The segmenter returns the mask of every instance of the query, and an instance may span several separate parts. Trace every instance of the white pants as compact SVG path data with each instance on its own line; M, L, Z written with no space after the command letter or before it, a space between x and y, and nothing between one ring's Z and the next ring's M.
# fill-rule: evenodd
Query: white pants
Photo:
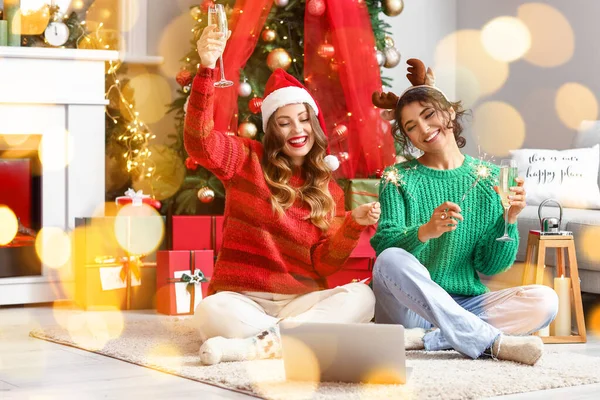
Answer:
M194 323L198 330L203 341L212 337L219 336L227 338L245 338L253 336L268 328L273 326L282 319L306 322L368 323L374 317L375 298L371 289L363 283L351 283L331 289L313 292L303 295L290 295L256 292L219 292L202 300L195 310Z

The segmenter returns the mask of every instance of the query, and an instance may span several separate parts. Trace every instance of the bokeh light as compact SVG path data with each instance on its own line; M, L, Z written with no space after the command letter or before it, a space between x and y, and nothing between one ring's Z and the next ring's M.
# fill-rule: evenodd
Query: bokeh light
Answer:
M147 361L152 365L159 366L159 370L170 372L179 372L182 368L184 359L183 356L182 351L172 344L166 343L160 343L152 348L146 356Z
M44 32L48 24L50 16L49 9L45 1L29 0L31 1L21 0L21 35L39 35Z
M445 37L437 44L435 55L435 65L439 67L449 67L464 68L470 71L477 80L481 92L480 95L485 95L493 93L503 86L507 79L509 74L509 70L508 63L494 59L490 55L484 48L481 38L481 32L478 30L461 30L450 34Z
M116 339L122 334L124 327L124 320L122 312L115 308L108 308L102 311L70 314L67 325L67 329L71 338L75 344L85 349L94 351L103 349L109 340Z
M43 135L38 148L38 156L45 169L52 170L63 170L73 159L75 151L73 141L69 132L59 128L51 128Z
M598 338L600 338L600 306L596 306L594 309L592 309L588 316L588 318L586 322L587 330L592 333L592 334Z
M18 134L14 135L1 135L1 139L10 147L18 147L22 145L28 141L30 137L29 135L21 135Z
M581 247L586 258L590 260L595 263L600 263L600 227L596 226L590 226L585 229L581 235L580 241Z
M126 85L133 90L134 96L135 109L139 112L139 118L146 123L155 123L164 117L166 113L166 109L165 104L169 104L172 100L172 94L170 85L165 78L159 75L150 73L143 73L133 76Z
M596 120L598 116L598 102L592 90L578 83L572 82L564 84L558 89L555 100L555 107L560 120L568 127L572 129L578 129L584 120Z
M127 205L120 209L114 222L114 228L115 236L120 246L130 254L135 255L144 255L149 254L156 250L162 242L164 235L165 228L163 219L155 209L147 205L143 204L139 206Z
M507 156L510 150L519 149L522 145L525 138L525 124L519 112L512 106L503 102L485 102L478 107L474 112L473 133L477 139L483 151L495 156Z
M514 17L503 16L495 18L487 23L482 29L481 33L481 37L484 48L494 59L505 62L512 62L524 56L531 46L531 36L527 27L522 21Z
M57 268L61 267L67 263L71 256L71 239L62 229L55 227L43 227L38 233L36 237L35 244L36 253L42 262L49 267L53 268Z
M573 29L565 16L557 9L547 4L539 3L527 3L518 7L517 16L527 27L531 36L531 46L528 52L525 54L524 59L537 66L544 67L554 67L567 63L572 57L574 52L575 42Z
M446 95L450 97L450 100L456 99L460 99L463 105L466 109L470 109L481 95L481 90L479 82L477 78L472 71L464 67L458 66L436 66L434 70L436 78L436 86L445 91ZM455 87L457 92L453 95L444 88L452 88Z
M175 77L182 65L180 60L182 54L187 54L190 50L190 39L192 36L192 30L195 26L196 22L189 14L189 8L181 10L181 14L175 18L163 29L158 46L158 55L164 57L164 63L160 65L160 69L165 76Z
M0 245L3 246L9 244L15 238L18 231L18 221L16 216L14 212L8 207L4 205L0 205Z

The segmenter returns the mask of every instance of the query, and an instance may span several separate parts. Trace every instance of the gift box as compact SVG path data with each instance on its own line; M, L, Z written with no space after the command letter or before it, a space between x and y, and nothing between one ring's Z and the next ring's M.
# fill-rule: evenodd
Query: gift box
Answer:
M75 302L78 307L87 310L103 310L109 308L116 308L121 310L142 309L154 309L156 289L156 263L145 263L135 257L130 257L130 259L102 258L96 263L77 266L75 278Z
M156 248L165 249L164 235L159 237L159 242L144 246L144 241L149 238L136 234L146 226L147 218L159 218L157 217L123 217L119 220L115 217L96 217L92 218L75 218L74 243L75 301L78 306L84 309L103 309L107 307L116 307L120 309L148 309L154 307L156 290ZM121 244L118 238L122 233L121 242L126 242L128 250L147 247L148 251L143 254L130 254ZM156 227L156 219L152 225Z
M327 280L329 287L341 286L356 281L360 281L366 279L371 279L373 267L375 260L375 252L370 244L370 240L376 231L376 226L372 225L367 227L361 234L357 245L346 262L341 270L328 277Z
M170 249L180 251L203 250L213 250L217 255L222 245L222 239L224 220L224 216L172 216L170 226Z
M186 315L193 314L196 307L202 299L208 292L208 282L213 273L214 259L214 254L212 250L178 251L159 251L157 255L157 297L156 309L160 313L170 315Z
M161 208L161 202L152 198L148 195L143 194L142 190L135 191L130 188L126 191L124 196L120 196L115 199L115 202L119 208L120 207L130 204L134 206L140 206L144 204L148 205L158 210Z
M358 206L367 203L377 201L379 194L379 179L351 179L346 182L344 189L345 193L345 204L346 210L352 210Z

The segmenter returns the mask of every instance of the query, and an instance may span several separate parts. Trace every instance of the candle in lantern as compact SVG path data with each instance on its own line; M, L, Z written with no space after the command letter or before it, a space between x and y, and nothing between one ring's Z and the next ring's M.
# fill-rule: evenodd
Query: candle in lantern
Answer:
M571 280L563 276L554 279L554 289L557 293L559 302L557 315L554 322L554 335L559 336L567 336L571 335L571 315L570 292Z

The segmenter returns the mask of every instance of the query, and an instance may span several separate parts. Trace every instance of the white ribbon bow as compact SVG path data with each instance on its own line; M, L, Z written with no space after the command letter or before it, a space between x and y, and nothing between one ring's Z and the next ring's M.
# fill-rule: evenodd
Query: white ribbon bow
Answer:
M125 192L125 196L131 198L132 200L132 205L135 206L141 206L143 203L143 199L148 197L149 199L150 195L145 195L142 190L138 190L137 193L134 189L130 188Z

